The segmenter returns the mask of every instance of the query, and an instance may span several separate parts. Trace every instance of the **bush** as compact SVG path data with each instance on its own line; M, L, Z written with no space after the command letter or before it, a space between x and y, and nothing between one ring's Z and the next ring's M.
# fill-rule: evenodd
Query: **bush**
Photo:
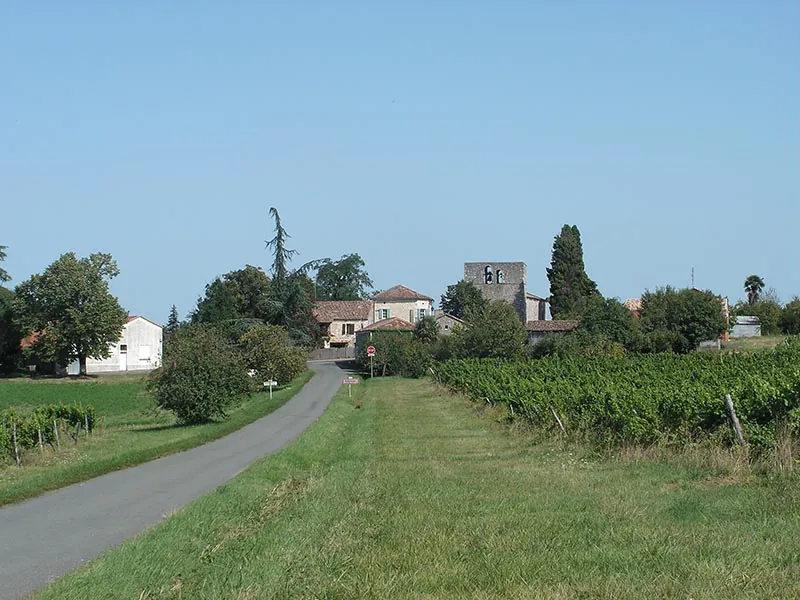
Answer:
M375 347L376 353L373 362L374 376L386 376L397 375L415 378L424 376L433 362L433 346L415 340L410 332L394 331L379 331L373 333L369 343L361 346L356 359L359 365L365 372L369 372L370 360L366 353L366 348L370 345Z
M489 303L485 311L466 328L456 331L451 335L453 339L450 343L459 348L460 357L467 358L513 358L521 356L524 352L527 341L527 333L512 305L502 300L496 300Z
M649 345L651 350L656 349L661 350L668 342L672 351L678 353L687 353L696 349L702 341L718 339L727 327L720 298L711 292L692 289L677 290L668 286L652 292L645 292L642 297L642 310L639 324L646 338L645 346Z
M800 297L794 297L783 309L780 320L780 325L782 332L791 335L796 335L800 334Z
M158 406L174 412L181 423L189 424L200 423L216 418L226 418L226 412L240 397L251 389L252 382L248 376L245 362L240 352L215 328L202 325L193 325L183 329L173 336L164 350L163 365L152 374L148 384Z
M275 380L282 384L287 383L305 371L308 354L305 349L294 346L285 328L278 326L261 324L252 327L239 338L239 343L247 368L255 372L255 381L260 385L269 380Z

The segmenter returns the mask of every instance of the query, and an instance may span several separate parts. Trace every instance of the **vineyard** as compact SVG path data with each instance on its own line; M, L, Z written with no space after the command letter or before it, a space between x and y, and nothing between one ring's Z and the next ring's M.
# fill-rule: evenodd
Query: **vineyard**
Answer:
M747 441L756 450L773 449L781 432L796 434L800 431L800 338L786 340L776 351L747 354L698 353L683 356L668 354L628 357L553 358L515 362L487 359L449 360L437 367L436 376L441 383L478 401L506 404L511 418L527 420L537 431L559 433L607 446L627 444L685 444L702 440L731 445L735 440L724 396L730 393Z
M18 466L22 466L22 457L24 451L36 448L43 452L46 444L55 450L60 447L62 439L70 439L76 444L82 433L87 438L95 423L95 408L79 405L53 404L38 407L31 412L22 413L12 408L5 409L0 414L2 425L0 429L0 452L6 457L14 461Z

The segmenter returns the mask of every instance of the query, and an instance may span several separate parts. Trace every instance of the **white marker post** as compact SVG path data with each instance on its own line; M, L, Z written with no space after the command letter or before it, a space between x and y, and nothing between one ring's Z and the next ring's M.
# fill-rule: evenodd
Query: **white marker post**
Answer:
M355 377L349 376L342 379L342 384L348 386L348 394L349 398L352 398L352 385L359 384L360 380Z
M273 386L277 386L278 382L274 380L270 380L263 383L264 386L269 386L269 395L271 401L273 397Z

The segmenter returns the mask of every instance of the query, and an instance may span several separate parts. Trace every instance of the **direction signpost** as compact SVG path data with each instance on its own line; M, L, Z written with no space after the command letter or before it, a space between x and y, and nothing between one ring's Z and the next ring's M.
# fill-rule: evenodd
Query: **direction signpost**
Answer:
M270 381L266 381L262 384L265 386L269 385L269 395L271 401L273 397L273 387L278 385L278 382L273 380L268 380Z
M367 349L367 354L370 359L370 378L373 378L374 374L373 364L373 360L376 353L376 351L375 347L370 345Z
M342 379L342 384L348 386L348 395L351 399L352 395L352 385L360 384L360 380L355 377L349 376Z

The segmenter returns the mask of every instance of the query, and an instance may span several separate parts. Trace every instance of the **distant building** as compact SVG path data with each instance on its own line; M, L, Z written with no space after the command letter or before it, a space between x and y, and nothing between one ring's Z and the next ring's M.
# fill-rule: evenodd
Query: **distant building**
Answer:
M452 333L454 326L464 326L464 320L449 314L441 310L436 310L434 316L437 323L440 335L449 335Z
M762 335L760 318L754 316L737 316L730 334L731 339L732 338L760 337Z
M325 348L333 348L354 347L357 332L369 325L372 314L372 301L317 301L312 312L321 329Z
M577 329L579 325L578 321L568 320L549 320L545 321L529 321L526 325L526 329L528 333L528 341L529 345L534 345L540 342L545 338L555 334L568 334Z
M547 319L547 300L534 294L528 292L526 288L527 268L525 262L474 262L464 264L464 279L476 286L487 300L503 300L512 305L524 324L530 321L543 321Z
M410 289L402 285L397 285L374 296L373 301L373 313L372 324L391 318L398 318L414 325L424 317L433 315L433 298Z
M141 316L130 316L123 328L120 340L109 347L110 353L108 357L104 359L87 358L87 374L135 371L143 372L152 370L160 366L163 352L163 330L161 326ZM79 364L76 359L67 366L67 375L79 375Z

